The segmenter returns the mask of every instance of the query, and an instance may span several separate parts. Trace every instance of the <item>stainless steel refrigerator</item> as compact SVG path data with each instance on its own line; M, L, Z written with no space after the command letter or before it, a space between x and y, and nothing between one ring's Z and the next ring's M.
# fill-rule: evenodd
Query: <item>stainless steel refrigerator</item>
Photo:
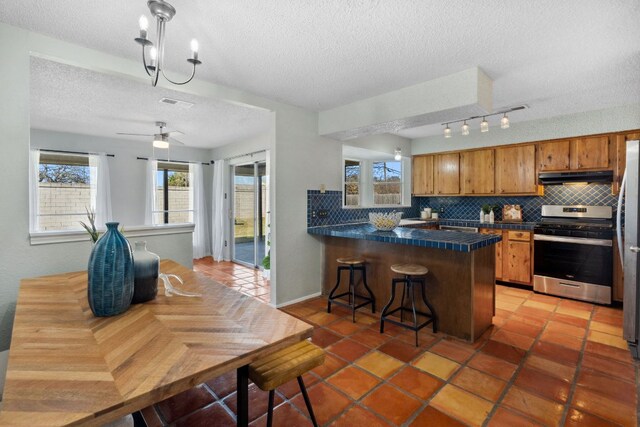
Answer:
M618 238L618 247L623 261L624 273L624 298L623 302L624 320L623 337L628 341L630 350L635 359L639 358L640 324L640 286L638 274L639 261L638 252L640 252L639 244L638 211L639 181L639 149L640 141L627 141L626 156L626 167L618 204L618 222L617 226ZM623 224L621 220L621 211L624 195L624 209L625 219ZM622 239L622 232L624 232L624 239Z

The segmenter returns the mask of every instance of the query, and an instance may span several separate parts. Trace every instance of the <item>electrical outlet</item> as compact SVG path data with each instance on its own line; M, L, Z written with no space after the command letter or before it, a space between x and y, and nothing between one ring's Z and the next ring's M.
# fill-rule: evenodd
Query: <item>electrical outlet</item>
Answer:
M314 210L312 210L311 214L311 218L315 218L313 219L317 218L317 212Z
M319 218L324 218L328 217L328 210L324 209L322 209L318 210L318 214L317 212Z
M445 208L444 207L440 207L439 209L439 213L443 214L445 212Z

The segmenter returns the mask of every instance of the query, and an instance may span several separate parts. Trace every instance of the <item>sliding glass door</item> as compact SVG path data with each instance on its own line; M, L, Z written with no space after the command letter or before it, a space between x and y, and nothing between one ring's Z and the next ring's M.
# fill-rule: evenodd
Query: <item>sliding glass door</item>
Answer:
M234 165L233 170L233 211L234 215L233 238L233 261L256 267L260 266L265 255L266 229L266 207L267 187L266 162L254 162L246 164Z

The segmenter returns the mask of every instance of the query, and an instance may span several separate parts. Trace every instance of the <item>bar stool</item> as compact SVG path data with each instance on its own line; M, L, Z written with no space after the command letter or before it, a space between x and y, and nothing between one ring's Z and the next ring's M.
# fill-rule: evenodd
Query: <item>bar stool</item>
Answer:
M330 293L328 299L328 305L327 312L331 314L331 307L332 303L348 307L352 309L352 320L355 324L355 310L371 303L372 313L375 313L375 298L371 290L367 285L365 260L363 258L351 257L344 257L336 260L340 265L337 269L337 283ZM335 294L340 284L341 276L341 271L349 271L349 291L336 295ZM368 297L356 293L354 276L356 271L360 271L362 276L362 280L364 287L369 295ZM350 296L348 302L344 302L340 298L346 295ZM364 301L358 304L357 299Z
M267 426L271 427L273 415L274 397L274 392L277 387L297 377L297 379L313 425L317 427L317 422L302 378L303 374L324 363L325 355L325 350L305 340L269 355L249 365L249 377L262 391L269 391L269 400L267 420Z
M426 297L425 290L425 278L415 276L425 276L428 272L428 268L421 265L413 264L396 264L391 266L391 270L395 273L404 275L404 278L396 278L392 279L392 284L391 297L389 301L382 310L381 317L380 333L384 333L384 322L386 321L415 331L416 339L416 346L418 346L418 331L427 325L431 323L435 334L437 331L437 323L438 319L434 309ZM431 313L429 314L416 310L414 286L419 284L423 301ZM394 310L388 311L394 301L397 284L403 284L402 300L400 306ZM405 311L413 313L413 325L409 324L403 322L403 315ZM400 310L400 321L387 317ZM411 303L411 309L405 307L405 299L407 292ZM427 320L421 324L418 323L417 315L425 316Z

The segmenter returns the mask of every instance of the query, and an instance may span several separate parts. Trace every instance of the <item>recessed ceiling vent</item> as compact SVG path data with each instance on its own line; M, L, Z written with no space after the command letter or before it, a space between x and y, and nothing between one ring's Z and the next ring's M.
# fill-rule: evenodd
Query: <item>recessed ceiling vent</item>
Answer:
M189 109L194 106L194 103L179 100L165 97L166 98L162 98L159 102L162 103L176 106L185 109Z

